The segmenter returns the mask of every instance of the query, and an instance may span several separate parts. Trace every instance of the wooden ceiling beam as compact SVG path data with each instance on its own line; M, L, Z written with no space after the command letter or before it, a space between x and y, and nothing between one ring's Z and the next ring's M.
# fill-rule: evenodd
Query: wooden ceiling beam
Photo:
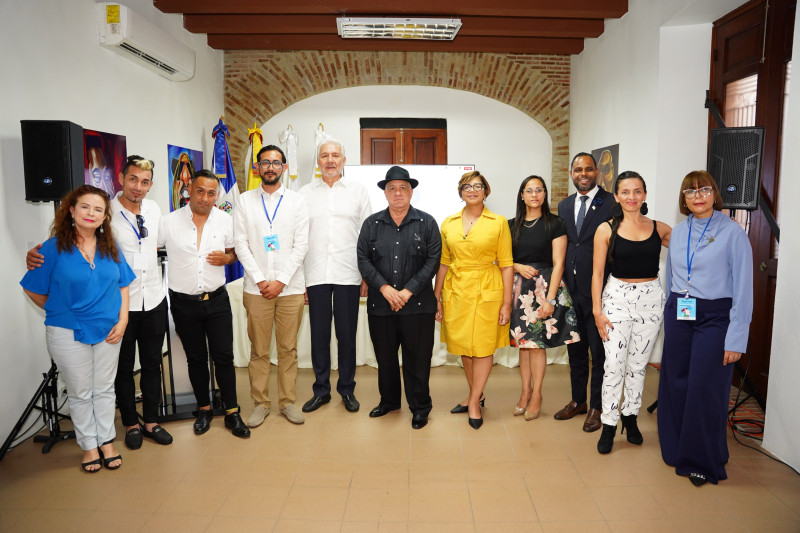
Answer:
M184 16L184 28L194 33L220 34L337 34L336 15L234 15L189 14ZM603 33L604 21L596 19L574 19L558 18L554 19L495 17L478 17L468 16L461 17L462 25L457 36L497 36L582 38L597 37Z
M496 16L562 18L619 18L627 12L628 0L498 0L492 3L481 0L439 0L435 3L428 0L296 0L282 3L259 0L239 0L224 2L217 0L153 0L153 5L164 13L205 14L224 13L253 14L371 14L410 16L438 15L443 16Z
M274 35L252 34L208 34L208 43L211 48L226 50L277 50L284 51L317 50L386 51L480 52L568 55L581 53L584 45L584 39L521 37L459 37L452 41L430 41L399 39L343 39L337 36L325 35L304 35L290 34Z

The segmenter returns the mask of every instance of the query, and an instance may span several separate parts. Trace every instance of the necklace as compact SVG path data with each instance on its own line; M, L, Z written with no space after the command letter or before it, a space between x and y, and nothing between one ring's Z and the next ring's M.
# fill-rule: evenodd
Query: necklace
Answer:
M523 222L523 226L527 228L532 228L537 224L541 217L534 219L531 224L526 224L524 220Z
M86 261L89 263L90 269L95 269L95 264L92 257L91 259L89 255L78 243L77 245L78 247Z

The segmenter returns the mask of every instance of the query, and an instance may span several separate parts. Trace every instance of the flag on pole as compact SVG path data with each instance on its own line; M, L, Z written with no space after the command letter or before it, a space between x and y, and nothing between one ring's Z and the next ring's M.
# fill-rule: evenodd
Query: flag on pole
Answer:
M247 191L261 186L261 179L257 167L258 163L257 159L257 155L263 144L263 136L260 129L255 122L253 128L248 130L250 143L250 150L251 154L247 180Z
M286 188L290 190L296 191L300 188L298 180L297 146L298 142L298 136L290 124L287 129L279 134L279 141L285 145L285 149L288 166L288 180L283 181Z
M221 117L218 123L211 132L214 139L214 148L212 154L212 172L218 176L224 192L218 196L217 203L218 207L232 216L238 202L239 190L226 138L230 135ZM226 281L230 282L242 277L244 273L242 266L238 260L234 263L226 266Z

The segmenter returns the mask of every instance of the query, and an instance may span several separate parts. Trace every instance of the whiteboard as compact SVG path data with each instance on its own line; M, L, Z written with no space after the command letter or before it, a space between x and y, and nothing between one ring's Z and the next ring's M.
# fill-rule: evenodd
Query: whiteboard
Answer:
M475 165L399 165L409 171L410 177L419 181L419 185L414 189L411 201L412 206L433 216L440 226L446 217L461 211L464 205L458 193L457 185L463 174L475 170ZM385 178L387 170L395 165L346 165L343 174L349 179L359 182L365 186L369 194L373 212L377 212L386 209L387 203L383 190L378 187L377 183Z

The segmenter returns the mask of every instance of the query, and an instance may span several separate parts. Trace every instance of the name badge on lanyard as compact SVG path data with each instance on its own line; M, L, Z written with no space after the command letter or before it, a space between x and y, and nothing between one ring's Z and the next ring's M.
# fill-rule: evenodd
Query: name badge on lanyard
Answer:
M710 217L703 230L691 254L689 253L691 242L691 236L693 216L689 219L689 233L687 239L687 287L685 297L677 299L677 320L688 320L693 321L697 319L697 303L696 298L689 298L689 288L691 284L691 273L692 265L695 253L713 217Z
M270 227L270 234L263 237L263 240L265 251L270 252L278 251L280 247L278 235L273 233L273 224L282 201L283 194L279 199L271 218L267 210L263 195L261 197L264 211Z

